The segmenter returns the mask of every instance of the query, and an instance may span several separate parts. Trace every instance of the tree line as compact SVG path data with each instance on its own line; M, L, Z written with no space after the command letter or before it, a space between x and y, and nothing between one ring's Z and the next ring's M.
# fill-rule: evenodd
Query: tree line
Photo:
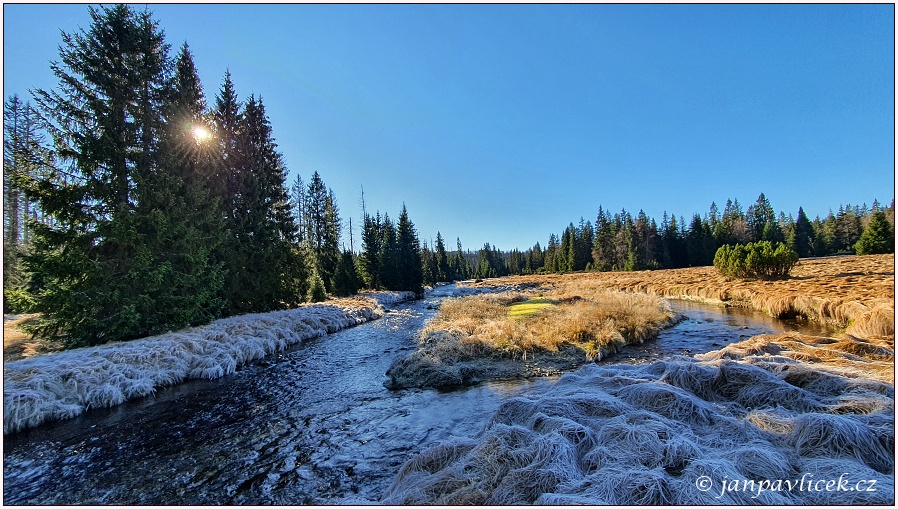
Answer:
M796 218L781 211L778 215L762 192L756 202L744 210L737 199L728 199L722 212L713 201L706 215L694 214L688 224L684 218L664 213L660 225L641 210L634 216L624 209L614 214L600 206L595 224L581 219L577 225L570 223L560 237L551 233L545 249L538 243L524 252L516 250L501 254L507 274L558 273L578 271L640 270L711 265L718 249L725 245L744 245L758 241L781 242L802 257L852 253L869 254L894 252L894 199L888 207L883 207L874 199L872 207L841 205L836 213L830 211L825 220L818 217L811 221L800 206Z

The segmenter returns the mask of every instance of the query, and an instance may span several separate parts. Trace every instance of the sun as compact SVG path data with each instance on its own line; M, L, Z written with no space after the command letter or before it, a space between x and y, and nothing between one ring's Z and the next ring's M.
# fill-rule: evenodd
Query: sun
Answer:
M195 126L192 130L192 134L194 138L197 143L202 143L208 140L212 137L212 133L206 128L202 126Z

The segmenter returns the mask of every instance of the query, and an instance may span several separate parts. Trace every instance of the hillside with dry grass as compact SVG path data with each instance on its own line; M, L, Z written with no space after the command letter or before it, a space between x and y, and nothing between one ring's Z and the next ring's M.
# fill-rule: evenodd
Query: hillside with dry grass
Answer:
M27 314L23 315L12 315L4 316L3 341L3 359L4 363L62 350L63 346L62 342L39 338L35 338L21 330L21 326L27 324L39 315L35 314Z
M502 279L505 284L531 284L556 285L575 280L585 288L626 291L677 299L686 299L755 309L777 318L799 316L841 329L856 337L894 337L895 258L893 254L881 255L854 256L802 259L795 267L790 278L770 281L758 280L727 280L713 267L707 267L629 272L597 272L555 275L516 276ZM490 286L493 281L487 280L472 286Z

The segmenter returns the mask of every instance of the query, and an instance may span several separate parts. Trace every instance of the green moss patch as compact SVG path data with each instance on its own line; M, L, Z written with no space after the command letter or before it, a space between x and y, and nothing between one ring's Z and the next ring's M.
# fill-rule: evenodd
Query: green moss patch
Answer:
M556 305L553 301L542 298L538 298L514 303L508 306L508 317L515 319L523 319L546 308L551 307Z

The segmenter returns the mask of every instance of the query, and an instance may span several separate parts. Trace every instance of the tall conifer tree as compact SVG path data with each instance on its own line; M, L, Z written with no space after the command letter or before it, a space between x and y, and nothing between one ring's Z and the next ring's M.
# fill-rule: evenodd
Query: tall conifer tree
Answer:
M390 290L401 290L401 280L398 272L399 264L399 249L396 228L394 224L385 212L381 226L381 237L378 254L378 279L383 288Z
M31 272L40 274L40 284L32 288L37 311L44 313L36 332L48 335L64 332L70 344L87 344L137 337L164 325L155 319L153 293L160 285L150 238L158 236L140 203L151 201L153 177L159 167L158 148L169 61L163 35L148 11L137 12L125 4L90 10L91 26L76 33L63 33L60 60L50 66L60 82L57 91L36 90L36 102L55 144L58 163L39 179L28 179L24 184L29 195L57 222L53 225L35 225L34 252L24 259Z
M381 288L379 256L383 239L382 224L379 212L374 216L365 214L362 235L362 252L358 260L360 269L364 282L369 289L374 289Z
M145 271L145 278L156 281L156 289L149 293L155 305L155 313L161 323L173 326L194 325L207 322L219 316L224 305L220 294L224 279L223 265L215 256L225 239L224 220L218 212L217 202L208 190L216 152L211 140L203 91L189 49L185 42L176 60L175 73L169 83L167 103L163 109L165 128L161 131L159 169L147 178L148 192L143 193L138 206L139 216L145 218L144 248L149 249L154 260L151 271Z
M296 230L286 189L286 168L272 136L272 131L262 100L251 96L245 106L239 130L238 145L242 163L239 169L240 190L235 200L237 211L235 215L240 243L238 252L243 270L241 297L243 311L260 311L274 309L302 301L302 296L294 293L295 287L290 283L296 276L295 271L305 273L304 267L296 266L303 260L294 256L292 249L295 243Z
M450 281L450 270L448 257L443 239L439 231L438 230L434 252L437 271L435 277L436 281Z
M801 258L806 257L813 256L814 252L814 245L815 241L814 232L811 223L800 206L792 234L789 239L789 247L793 249Z
M419 295L423 293L423 273L419 241L414 225L410 219L405 205L403 204L397 227L398 269L400 290L412 291Z
M217 157L212 171L213 177L210 182L210 192L218 200L220 214L224 222L227 232L225 242L217 252L216 261L224 266L228 274L222 290L222 296L226 305L226 314L233 314L246 311L249 307L242 302L243 282L245 276L244 255L241 247L244 240L241 215L238 209L238 198L241 187L242 158L239 149L239 128L242 121L241 114L241 105L234 87L230 72L227 71L216 99L212 114L214 130L214 140L217 147Z

